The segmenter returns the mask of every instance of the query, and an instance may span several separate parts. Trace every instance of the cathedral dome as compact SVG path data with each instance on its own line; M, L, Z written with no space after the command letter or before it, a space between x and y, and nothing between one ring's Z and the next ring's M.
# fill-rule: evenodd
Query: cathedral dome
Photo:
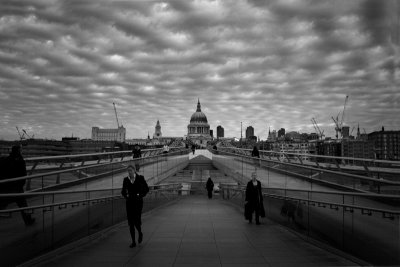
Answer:
M190 121L190 123L208 123L206 115L201 111L201 106L199 101L198 100L197 108L196 112L192 114Z

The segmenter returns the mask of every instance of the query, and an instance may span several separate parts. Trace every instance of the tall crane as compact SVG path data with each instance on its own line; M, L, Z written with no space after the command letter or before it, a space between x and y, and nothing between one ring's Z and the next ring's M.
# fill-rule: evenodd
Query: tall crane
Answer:
M312 118L311 120L315 129L317 133L319 138L322 140L324 135L324 131L321 131L315 118Z
M16 127L17 131L20 138L20 140L21 140L25 139L24 135L26 134L24 133L22 133L22 135L17 125Z
M118 129L120 127L119 124L117 113L116 107L114 102L113 104L115 113L117 124Z
M332 115L332 120L333 120L335 124L336 138L337 140L338 138L338 133L340 132L342 138L342 129L344 121L345 111L348 100L349 95L346 95L345 101L342 113L341 119L339 122L340 111L338 114L335 119Z
M28 138L33 139L34 137L34 135L30 136L26 131L25 129L22 129L23 132Z
M340 128L344 127L343 126L345 114L346 104L347 106L348 98L350 96L346 95L345 101L344 105L341 119L340 124Z

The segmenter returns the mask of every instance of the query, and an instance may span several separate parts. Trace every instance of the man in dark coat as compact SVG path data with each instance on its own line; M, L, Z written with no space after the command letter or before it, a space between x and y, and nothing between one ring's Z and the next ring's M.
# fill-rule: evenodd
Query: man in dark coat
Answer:
M257 147L258 146L254 146L253 150L252 151L252 157L255 157L260 158L259 151Z
M143 235L141 227L141 217L143 206L143 197L149 192L149 188L143 176L138 174L136 166L130 165L127 168L128 172L128 176L123 179L123 185L121 193L126 200L126 207L128 223L130 228L130 232L132 240L132 242L130 246L131 248L136 246L135 235L135 227L137 230L139 235L138 240L139 245L143 239Z
M255 212L255 216L256 224L258 225L260 224L259 219L260 216L263 211L263 200L261 188L261 183L257 178L257 173L253 171L252 175L252 179L247 183L245 200L246 202L247 213L248 217L249 223L252 223L252 216L253 212Z
M259 158L260 158L259 150L258 150L257 146L254 146L254 147L252 151L252 157L256 158L258 158L253 160L254 164L259 165L260 168L261 166L261 162Z
M25 161L22 155L22 148L19 144L12 147L10 155L6 158L2 160L1 166L1 179L9 179L21 177L26 176L27 174ZM19 180L0 184L0 193L24 193L24 186L26 181L24 178ZM19 208L23 208L28 206L25 197L21 196L18 196L10 198L1 200L0 205L0 209L4 209L9 203L16 202ZM27 226L34 224L35 219L31 217L31 215L26 213L25 211L21 211L22 218Z
M132 152L134 160L136 158L141 158L141 151L140 146L136 144L133 149Z
M214 188L214 184L211 178L212 177L209 177L206 183L206 187L208 194L208 198L211 199L212 197L212 193Z

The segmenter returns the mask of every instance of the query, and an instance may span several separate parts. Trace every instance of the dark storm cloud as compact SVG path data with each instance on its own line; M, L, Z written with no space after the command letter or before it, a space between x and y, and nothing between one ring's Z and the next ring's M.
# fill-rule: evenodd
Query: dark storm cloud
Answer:
M196 1L178 0L162 2L152 1L60 1L31 0L27 1L1 1L0 6L0 112L1 138L16 139L15 125L28 129L38 137L57 138L73 133L82 137L90 137L91 126L115 127L115 117L112 102L116 103L120 119L127 128L127 137L146 137L148 132L152 135L156 121L160 120L164 136L183 136L191 115L195 111L198 97L212 129L222 124L227 136L240 136L240 121L246 126L253 125L261 138L265 138L269 127L306 132L314 131L309 118L316 117L327 134L333 131L332 117L342 110L345 96L350 95L346 121L359 121L368 132L381 125L400 125L397 118L399 97L399 45L395 38L394 15L389 11L400 9L393 1L343 1L308 1L292 0L270 1ZM384 28L392 22L390 30Z

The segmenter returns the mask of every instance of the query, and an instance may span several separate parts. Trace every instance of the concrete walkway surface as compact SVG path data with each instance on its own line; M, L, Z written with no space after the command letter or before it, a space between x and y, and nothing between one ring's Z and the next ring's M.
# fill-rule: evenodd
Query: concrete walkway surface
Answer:
M265 218L261 219L261 225L249 224L244 218L240 209L229 202L218 198L210 199L203 195L196 195L183 198L176 202L143 215L143 227L144 238L143 243L134 248L128 248L131 242L127 222L116 226L99 238L61 254L41 264L40 266L145 266L206 266L210 267L217 266L356 266L356 263L318 247L306 241L300 236Z

